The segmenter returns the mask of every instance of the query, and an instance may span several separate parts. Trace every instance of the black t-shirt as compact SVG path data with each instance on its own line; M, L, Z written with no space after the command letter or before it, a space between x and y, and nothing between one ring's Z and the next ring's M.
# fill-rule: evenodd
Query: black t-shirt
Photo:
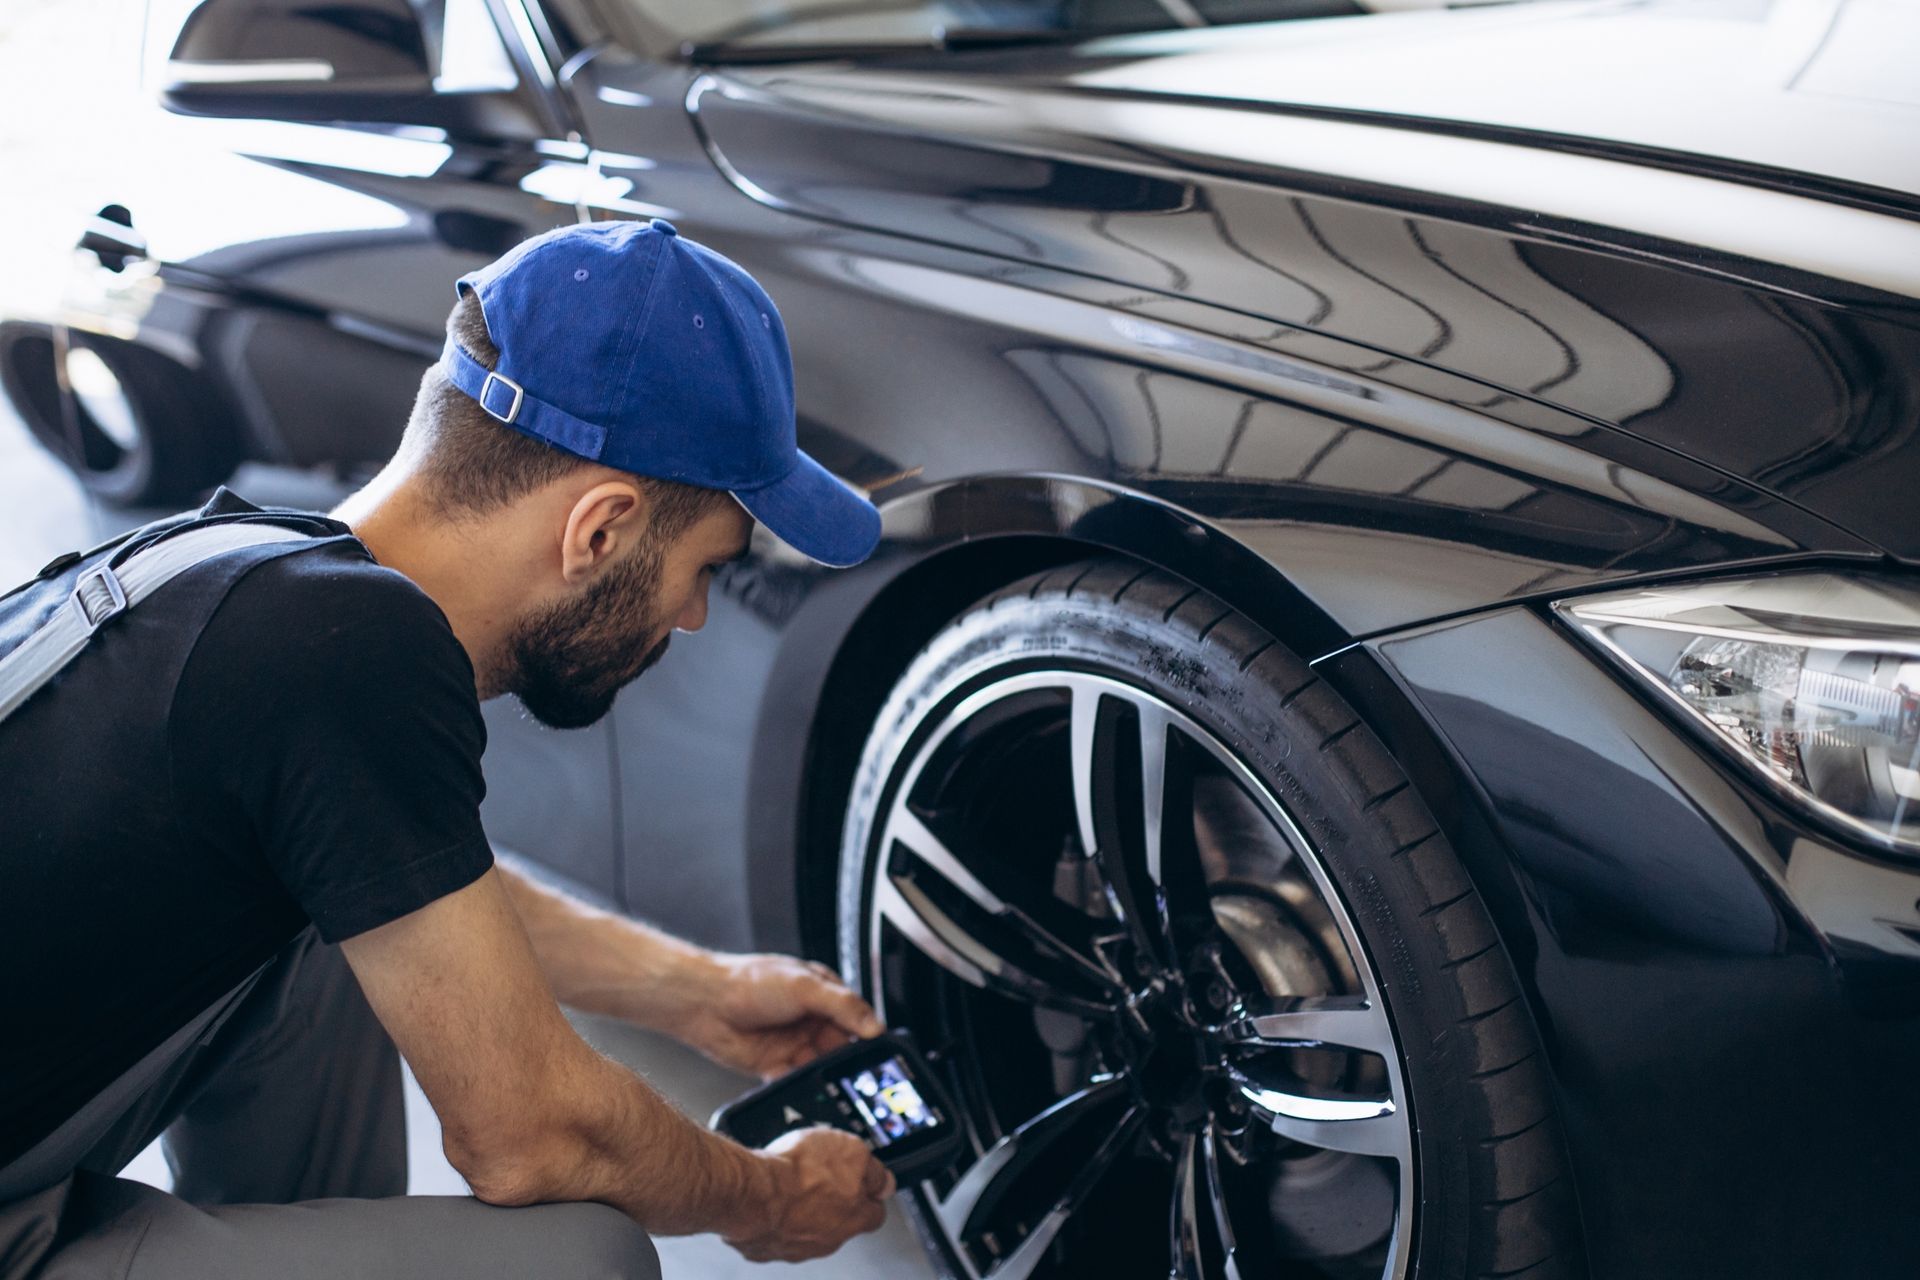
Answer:
M378 565L341 523L309 515L276 520L323 536L233 551L185 572L100 630L68 667L0 724L0 1166L24 1152L152 1048L243 979L311 923L326 941L339 941L403 916L477 879L493 862L479 818L485 733L468 658L438 607L403 575ZM11 652L98 557L0 601L0 654ZM200 516L257 520L261 511L221 489ZM117 561L186 517L160 524L110 555Z

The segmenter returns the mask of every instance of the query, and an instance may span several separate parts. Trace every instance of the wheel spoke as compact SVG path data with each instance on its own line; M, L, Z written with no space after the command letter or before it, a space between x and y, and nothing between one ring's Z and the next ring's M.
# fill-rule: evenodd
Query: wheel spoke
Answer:
M1082 849L1089 857L1094 856L1099 846L1098 824L1095 819L1096 736L1101 697L1096 689L1077 685L1071 689L1070 718L1070 754L1072 791L1079 837Z
M1210 1124L1203 1133L1186 1135L1176 1166L1171 1220L1172 1280L1241 1280L1236 1237L1228 1216L1216 1134Z
M1002 1255L986 1274L984 1280L1022 1280L1034 1270L1057 1235L1137 1135L1145 1113L1136 1105L1127 1105L1111 1125L1092 1124L1093 1112L1116 1104L1127 1095L1127 1084L1118 1077L1105 1077L1050 1106L990 1147L935 1206L935 1212L954 1240L973 1239L983 1232L1033 1163L1073 1136L1095 1140L1085 1158L1062 1165L1072 1171L1065 1186L1047 1204L1047 1209L1012 1250ZM1022 1188L1021 1202L1035 1202L1030 1188Z
M1152 894L1152 881L1139 869L1128 866L1129 855L1144 852L1128 836L1139 827L1140 794L1122 779L1140 776L1137 764L1138 739L1129 732L1128 703L1085 685L1072 689L1070 741L1075 805L1083 847L1100 869L1111 908L1124 927L1135 953L1157 967L1165 963L1165 942L1153 925L1158 913Z
M1155 886L1164 886L1163 840L1167 803L1168 738L1169 720L1158 708L1144 706L1137 709L1140 740L1140 759L1142 868L1148 880Z
M1199 1161L1198 1140L1194 1135L1186 1135L1177 1161L1171 1220L1171 1257L1170 1280L1204 1280L1209 1270L1203 1214L1198 1201L1205 1194L1195 1167Z
M1029 1164L1089 1118L1090 1113L1120 1100L1127 1092L1126 1081L1120 1076L1105 1076L1060 1099L1000 1139L976 1160L937 1207L942 1221L956 1236L967 1234L985 1215L990 1213L1014 1181Z
M1144 794L1159 797L1158 810L1149 809L1144 827L1147 869L1156 886L1161 930L1171 949L1170 957L1177 966L1188 960L1195 949L1218 936L1211 895L1195 830L1195 781L1201 750L1192 739L1174 729L1170 716L1156 708L1141 715Z
M1383 1011L1362 996L1326 996L1322 997L1278 997L1244 1001L1236 1017L1213 1032L1223 1044L1240 1047L1284 1047L1313 1046L1358 1050L1384 1056L1394 1053L1394 1040Z
M1110 972L1092 957L1091 935L1085 918L1073 915L1051 900L1037 902L1028 907L1015 906L986 885L938 838L912 810L902 805L894 814L888 837L910 850L922 865L939 876L972 906L1006 927L1022 950L1054 960L1078 971L1079 978L1103 992L1105 999L1117 1005L1125 996Z
M1296 1093L1254 1080L1231 1066L1227 1070L1259 1118L1281 1136L1321 1149L1405 1160L1408 1156L1408 1134L1395 1101L1389 1097L1332 1097Z
M913 855L906 874L889 873L879 880L876 904L881 914L936 964L970 983L1046 1007L1097 1017L1113 1017L1123 1005L1125 993L1104 968L1025 911L1008 903L985 884L904 804L894 811L887 830L887 846L898 845Z
M1172 716L1157 704L1130 701L1088 686L1076 686L1072 692L1070 741L1076 818L1082 844L1100 867L1115 914L1121 919L1137 952L1163 968L1181 968L1182 951L1213 931L1209 898L1192 833L1192 745L1173 731Z

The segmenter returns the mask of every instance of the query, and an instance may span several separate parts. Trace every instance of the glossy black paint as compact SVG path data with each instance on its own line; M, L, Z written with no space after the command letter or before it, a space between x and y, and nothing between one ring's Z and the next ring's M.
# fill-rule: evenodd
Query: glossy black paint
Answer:
M1558 1080L1597 1275L1908 1275L1920 1254L1898 1206L1920 1192L1920 1174L1906 1137L1920 1118L1920 1102L1890 1080L1920 1053L1920 996L1911 973L1920 951L1920 917L1911 875L1897 875L1780 811L1584 656L1578 641L1535 612L1517 607L1423 628L1347 650L1319 665L1443 800L1437 809L1508 939L1527 940L1512 952Z
M715 151L744 191L813 218L896 231L1022 263L1058 267L1153 292L1133 305L1156 316L1167 299L1202 299L1236 313L1243 341L1395 381L1406 361L1436 364L1478 384L1456 401L1489 417L1556 431L1529 416L1542 404L1665 446L1841 521L1908 555L1920 550L1920 520L1886 475L1910 472L1920 454L1913 303L1852 281L1813 280L1784 261L1770 264L1533 210L1488 209L1442 191L1416 191L1285 167L1285 143L1318 144L1324 130L1341 146L1380 154L1350 171L1391 163L1408 144L1405 131L1174 99L1075 96L1002 84L993 75L788 72L726 75L696 86L691 99ZM1479 164L1512 166L1516 180L1552 182L1561 156L1543 148L1436 136ZM1647 179L1646 199L1723 200L1733 184L1594 161ZM1260 146L1272 159L1246 160L1248 129L1313 129ZM1788 219L1804 200L1769 194L1756 206ZM1554 203L1573 212L1605 206L1596 193L1572 193ZM1115 138L1104 120L1117 114L1135 133ZM1748 212L1729 197L1726 217Z
M489 830L603 895L717 946L828 947L830 887L845 789L871 715L914 649L977 596L1039 567L1110 550L1162 567L1220 595L1330 674L1412 770L1493 907L1554 1063L1597 1276L1885 1275L1918 1271L1909 1084L1919 1026L1914 869L1844 848L1748 790L1538 612L1543 601L1626 581L1813 560L1902 568L1920 558L1920 328L1908 261L1863 264L1833 231L1920 246L1912 190L1831 175L1796 185L1759 152L1693 157L1674 138L1577 138L1464 111L1459 121L1398 118L1389 82L1345 81L1341 101L1236 101L1206 75L1205 36L1172 41L747 69L676 66L606 43L583 50L534 20L531 44L502 27L523 79L511 117L565 125L492 134L164 117L154 140L182 157L174 183L120 193L147 255L80 271L63 322L136 338L204 373L260 456L302 463L380 458L397 436L418 373L437 352L453 279L532 233L582 217L664 217L751 269L780 305L795 349L802 444L881 502L888 536L869 565L827 574L767 541L719 583L706 632L683 638L602 727L558 736L491 706Z

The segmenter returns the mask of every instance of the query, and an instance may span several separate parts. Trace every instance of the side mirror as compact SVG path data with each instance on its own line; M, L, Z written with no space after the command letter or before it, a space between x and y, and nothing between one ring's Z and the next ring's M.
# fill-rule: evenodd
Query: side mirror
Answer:
M435 80L443 32L444 0L202 0L182 25L165 68L159 97L169 110L189 115L310 121L424 124L465 131L515 131L506 116L515 114L497 93L447 92ZM512 88L510 79L489 88Z

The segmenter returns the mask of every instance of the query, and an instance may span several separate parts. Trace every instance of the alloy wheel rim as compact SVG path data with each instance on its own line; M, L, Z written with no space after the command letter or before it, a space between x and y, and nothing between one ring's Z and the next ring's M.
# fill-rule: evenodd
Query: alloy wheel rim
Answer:
M972 991L1033 1008L1034 1016L1088 1027L1098 1067L1027 1117L1001 1122L983 1086L961 1092L976 1156L954 1176L925 1182L916 1190L964 1271L980 1280L1020 1280L1037 1269L1074 1214L1086 1208L1119 1161L1145 1151L1163 1160L1171 1175L1166 1217L1167 1272L1178 1280L1252 1280L1256 1260L1272 1256L1271 1222L1249 1221L1245 1149L1284 1150L1297 1170L1325 1152L1331 1160L1390 1169L1391 1219L1365 1270L1307 1273L1404 1277L1411 1234L1415 1146L1400 1053L1370 960L1324 865L1287 810L1212 730L1148 691L1093 671L1038 670L981 679L963 675L935 697L887 771L892 780L872 832L862 945L872 999L883 1020L902 1002L885 977L895 956L969 999ZM1078 857L1098 881L1093 914L1083 921L1057 903L988 883L982 852L936 829L939 781L930 770L966 756L957 736L970 727L1027 707L1064 745L1072 795L1065 865ZM1296 861L1347 956L1346 990L1293 992L1271 977L1250 984L1243 956L1222 956L1222 882L1206 880L1190 833L1203 825L1186 813L1199 771L1227 780L1254 804ZM1362 1062L1372 1087L1356 1092L1271 1079L1272 1063ZM1010 1232L998 1225L1015 1202L1027 1206ZM928 1044L937 1061L955 1047ZM966 1062L941 1064L965 1076Z

